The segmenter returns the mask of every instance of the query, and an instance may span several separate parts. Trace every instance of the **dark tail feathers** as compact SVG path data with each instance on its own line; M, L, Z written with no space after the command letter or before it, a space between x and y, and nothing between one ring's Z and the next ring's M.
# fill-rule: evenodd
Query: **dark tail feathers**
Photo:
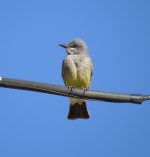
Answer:
M68 115L68 119L73 120L79 118L85 119L89 119L90 117L90 116L87 109L86 103L84 100L82 104L77 104L77 103L73 105L70 105L70 107Z

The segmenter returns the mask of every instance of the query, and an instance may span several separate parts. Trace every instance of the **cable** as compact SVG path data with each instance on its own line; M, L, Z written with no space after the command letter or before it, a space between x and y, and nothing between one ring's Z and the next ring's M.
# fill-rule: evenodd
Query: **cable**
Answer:
M92 90L84 91L83 89L73 88L68 88L68 87L51 84L38 82L23 80L8 78L6 78L0 77L0 87L16 89L31 91L57 95L71 97L80 98L88 100L97 100L109 102L124 103L130 103L141 104L143 101L150 100L150 96L146 95L138 94L127 94L115 93L99 91L90 91Z

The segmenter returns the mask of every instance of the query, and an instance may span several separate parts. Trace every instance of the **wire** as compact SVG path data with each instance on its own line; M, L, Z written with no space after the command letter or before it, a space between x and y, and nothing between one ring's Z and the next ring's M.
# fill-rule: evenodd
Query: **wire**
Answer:
M109 102L124 103L128 103L141 104L143 101L150 100L150 96L146 95L138 94L127 94L115 93L99 91L92 91L90 90L86 91L82 89L74 88L70 88L63 86L45 83L31 81L15 79L10 78L6 78L0 77L0 87L16 89L31 91L57 95L71 97L77 98L81 98L87 100L96 100Z

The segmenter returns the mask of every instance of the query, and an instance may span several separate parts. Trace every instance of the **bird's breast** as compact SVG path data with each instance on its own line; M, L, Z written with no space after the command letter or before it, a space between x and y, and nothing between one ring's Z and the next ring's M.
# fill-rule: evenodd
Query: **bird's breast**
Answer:
M83 88L81 87L87 88L89 87L91 79L91 65L90 60L88 60L85 58L76 58L72 56L67 57L64 61L63 66L63 75L64 81L67 86L73 86L79 88Z
M73 59L71 57L67 57L64 61L63 66L62 73L63 71L63 77L65 84L69 86L73 86L73 84L77 78L77 71L76 66Z

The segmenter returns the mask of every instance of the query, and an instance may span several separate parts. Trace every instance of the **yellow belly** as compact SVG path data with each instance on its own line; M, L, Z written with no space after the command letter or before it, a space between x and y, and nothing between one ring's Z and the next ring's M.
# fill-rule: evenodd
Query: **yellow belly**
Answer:
M82 68L76 69L74 66L74 68L72 67L68 73L68 71L64 72L64 76L63 74L65 85L69 86L73 86L79 88L83 88L81 87L87 88L89 87L91 79L91 69L85 68L84 69Z
M64 60L63 64L62 73L64 81L66 86L73 86L79 88L88 88L90 84L91 80L92 66L91 59L88 57L83 57L81 58L75 55L76 56L68 55L66 59Z

